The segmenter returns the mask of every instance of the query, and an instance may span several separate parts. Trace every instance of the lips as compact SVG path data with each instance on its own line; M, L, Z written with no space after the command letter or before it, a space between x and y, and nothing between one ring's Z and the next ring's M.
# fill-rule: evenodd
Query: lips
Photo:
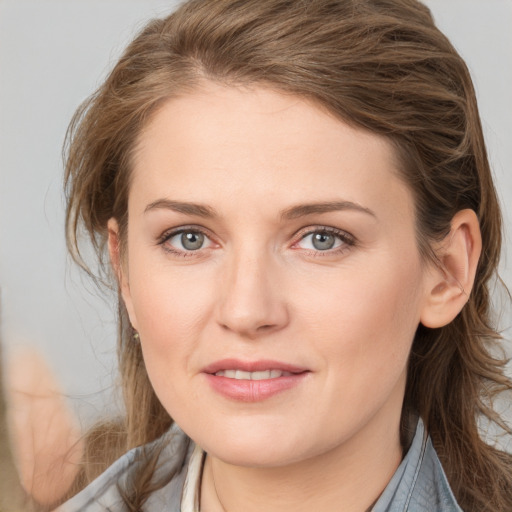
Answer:
M226 359L209 365L202 370L210 386L215 392L229 399L246 402L259 402L298 386L310 372L305 368L277 361L263 360L250 362L233 359Z
M233 379L240 380L261 380L278 378L280 377L293 375L292 373L279 370L276 369L261 371L250 372L237 369L238 370L221 370L215 373L215 376L220 376Z

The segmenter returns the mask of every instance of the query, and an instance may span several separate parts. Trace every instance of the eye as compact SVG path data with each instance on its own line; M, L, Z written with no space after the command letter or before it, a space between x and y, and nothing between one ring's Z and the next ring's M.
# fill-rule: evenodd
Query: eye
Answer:
M187 229L171 233L165 238L164 243L175 251L182 252L186 252L197 251L209 247L211 244L211 240L201 231L193 229Z
M351 236L346 233L337 230L327 229L323 228L308 232L302 236L302 237L296 245L297 246L302 249L317 251L330 251L345 246L355 245Z

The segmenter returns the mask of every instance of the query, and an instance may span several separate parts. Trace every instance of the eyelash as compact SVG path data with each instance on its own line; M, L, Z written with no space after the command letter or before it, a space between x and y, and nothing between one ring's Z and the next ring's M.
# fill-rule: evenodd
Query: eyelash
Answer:
M166 231L158 240L158 245L162 246L164 251L173 255L186 258L189 257L197 257L203 248L196 250L189 250L189 251L177 249L166 243L174 237L184 233L194 233L203 235L207 239L211 241L212 238L207 231L196 226L184 226L179 228Z
M310 226L298 232L299 240L292 245L292 249L307 237L316 234L325 234L334 236L341 241L340 246L325 250L313 249L304 249L308 254L309 256L318 257L323 257L339 255L345 252L356 245L356 240L354 236L345 231L336 228L324 226Z
M332 235L342 242L340 245L331 249L322 250L316 249L302 249L310 256L318 257L338 255L343 253L356 245L356 240L354 236L340 229L324 226L310 226L299 231L293 238L299 238L290 246L296 250L300 250L296 246L307 237L316 234L323 234ZM170 239L183 233L197 233L202 235L212 243L212 238L206 230L196 226L184 226L179 228L170 230L162 234L157 243L162 247L164 251L173 255L186 258L199 256L200 252L207 248L202 248L195 250L183 250L177 249L167 243Z

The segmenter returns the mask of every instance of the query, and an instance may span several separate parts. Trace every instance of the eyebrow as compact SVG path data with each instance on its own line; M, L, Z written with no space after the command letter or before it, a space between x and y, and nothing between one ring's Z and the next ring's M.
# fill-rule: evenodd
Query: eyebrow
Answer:
M338 211L350 210L364 213L377 218L376 214L371 210L356 203L349 201L328 201L330 202L313 203L294 206L281 212L281 218L287 220L294 219L314 214L320 214Z
M166 199L159 199L146 206L144 213L155 210L162 209L168 209L180 213L206 218L211 218L217 215L214 209L205 205L194 203L177 201Z
M310 215L327 213L337 211L351 210L364 213L372 216L376 218L376 214L371 210L356 203L349 201L331 201L327 202L315 203L297 205L281 211L280 217L284 220L291 220ZM146 206L144 213L155 210L162 209L167 209L188 215L192 215L204 218L212 218L217 216L215 209L206 205L196 203L184 202L167 199L159 199Z

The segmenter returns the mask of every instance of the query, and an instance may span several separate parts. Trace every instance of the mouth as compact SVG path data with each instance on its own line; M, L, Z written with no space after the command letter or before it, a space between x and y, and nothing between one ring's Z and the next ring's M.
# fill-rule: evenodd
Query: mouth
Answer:
M235 370L221 370L213 374L218 377L224 377L237 380L250 380L257 381L261 380L274 379L282 377L292 376L293 373L275 369L270 370L260 371L251 372L237 369Z
M202 370L212 390L230 400L246 402L260 402L276 395L292 389L299 385L310 372L308 369L285 363L274 361L263 360L250 362L231 359L227 359L211 364Z

